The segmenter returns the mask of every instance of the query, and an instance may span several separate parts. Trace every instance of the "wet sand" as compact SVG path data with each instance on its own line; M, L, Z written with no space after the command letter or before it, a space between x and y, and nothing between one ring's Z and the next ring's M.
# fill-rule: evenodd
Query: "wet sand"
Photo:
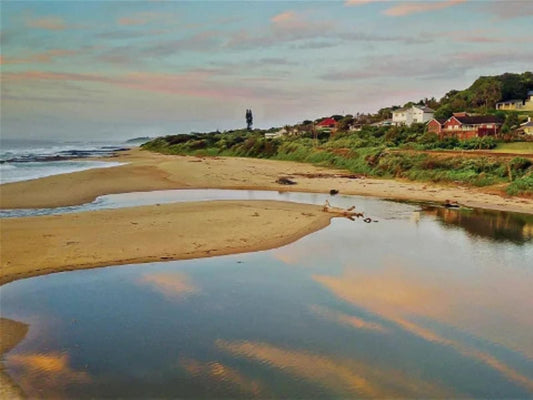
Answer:
M533 214L533 198L507 197L500 194L496 188L470 188L457 184L442 185L398 180L376 179L349 179L346 171L329 169L301 163L258 159L178 156L165 155L134 149L110 160L130 163L119 167L91 170L49 177L31 181L12 183L0 186L0 208L32 208L76 205L93 201L97 196L106 194L170 189L203 188L244 189L313 192L328 192L333 188L344 194L372 196L389 199L427 201L442 203L446 200L455 201L468 207L527 213ZM281 185L275 182L281 176L291 176L297 185ZM319 173L321 177L311 177Z
M320 206L273 201L214 201L208 202L179 203L59 215L6 219L1 221L2 241L2 272L0 284L23 278L55 272L123 264L197 258L270 249L292 242L303 236L327 226L334 215L323 212Z
M0 318L0 355L3 359L6 353L16 346L19 342L23 340L27 333L28 329L28 325L20 322L4 318ZM25 398L24 394L20 388L15 384L4 370L3 362L0 362L0 399L8 399L12 400L16 399Z

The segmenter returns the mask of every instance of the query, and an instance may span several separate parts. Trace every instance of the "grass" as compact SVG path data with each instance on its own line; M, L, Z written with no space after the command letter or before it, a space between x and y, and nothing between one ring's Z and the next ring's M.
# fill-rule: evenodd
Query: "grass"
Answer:
M499 143L494 150L496 152L505 153L528 154L533 154L533 142L513 142L509 143Z
M391 178L401 178L416 181L463 184L480 187L501 184L507 184L506 192L511 195L533 196L533 164L531 160L523 157L499 157L486 154L466 157L456 154L445 155L410 151L409 145L416 145L425 142L435 144L434 139L421 132L417 135L401 130L395 129L390 131L370 130L365 132L337 134L333 137L325 136L316 141L310 136L289 137L280 139L265 139L261 132L234 131L229 133L214 132L206 134L176 135L156 139L141 146L148 150L169 154L251 157L303 162L328 167L345 169L357 174L376 177ZM496 147L496 141L492 140L448 141L451 148L467 148L485 146ZM522 142L499 145L510 152L533 150L533 143Z

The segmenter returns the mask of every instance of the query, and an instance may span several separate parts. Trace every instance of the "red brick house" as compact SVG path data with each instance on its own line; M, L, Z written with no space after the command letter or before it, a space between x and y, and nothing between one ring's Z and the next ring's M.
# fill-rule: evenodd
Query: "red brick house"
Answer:
M447 120L443 119L438 119L434 118L427 123L427 130L428 132L432 132L440 135L442 130L443 123Z
M470 115L466 113L456 113L444 122L434 119L428 122L428 132L433 132L438 134L440 138L448 136L454 136L462 140L476 137L493 136L499 133L501 126L501 122L494 116L489 115L477 116Z

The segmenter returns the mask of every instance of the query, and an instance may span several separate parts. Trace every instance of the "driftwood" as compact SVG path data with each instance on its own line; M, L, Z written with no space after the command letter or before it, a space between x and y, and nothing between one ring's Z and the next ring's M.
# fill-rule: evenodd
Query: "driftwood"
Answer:
M335 178L356 179L363 179L366 177L363 175L352 174L336 173L294 173L291 175L298 176L299 176L307 178Z
M340 208L340 207L332 207L327 199L323 207L323 211L326 212L348 217L355 217L359 218L365 216L363 215L365 214L354 211L356 207L354 206L351 207L347 209Z
M445 200L444 207L447 208L459 208L461 207L459 203L456 201Z
M284 185L293 185L297 184L296 182L287 177L281 177L276 180L276 183Z

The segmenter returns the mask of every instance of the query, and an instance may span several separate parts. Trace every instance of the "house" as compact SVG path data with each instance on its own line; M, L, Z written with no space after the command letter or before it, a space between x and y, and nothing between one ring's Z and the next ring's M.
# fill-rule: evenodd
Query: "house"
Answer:
M431 122L431 130L428 122L428 131L438 133L440 138L454 136L462 140L477 137L490 136L498 134L502 124L495 116L487 115L470 115L466 113L455 113L454 115L442 123L439 129L437 125L441 121L434 119Z
M439 119L433 118L435 119L430 120L427 125L427 131L430 132L440 135L442 130L442 127L446 120L444 119Z
M520 126L523 129L524 133L529 135L533 135L533 122L531 119L531 117L528 117L528 121Z
M533 90L532 90L528 92L528 96L526 100L524 102L523 110L533 111Z
M393 123L392 119L386 119L381 121L380 121L370 124L370 126L379 127L384 127L391 126Z
M415 105L409 108L404 108L393 111L392 124L397 126L400 125L404 125L409 126L413 123L425 123L433 119L434 110L426 106Z
M330 129L335 129L337 122L332 118L326 118L316 124L316 127L320 129L325 129L329 128Z
M524 101L520 99L511 99L513 100L509 100L501 102L496 103L496 109L499 110L519 110L523 108L524 106Z
M496 103L496 110L533 110L533 90L530 90L527 95L527 98L524 100L518 99L514 99Z
M281 129L275 132L268 132L264 134L265 138L267 139L271 139L278 138L283 136L288 135L288 130L285 128L281 128Z

